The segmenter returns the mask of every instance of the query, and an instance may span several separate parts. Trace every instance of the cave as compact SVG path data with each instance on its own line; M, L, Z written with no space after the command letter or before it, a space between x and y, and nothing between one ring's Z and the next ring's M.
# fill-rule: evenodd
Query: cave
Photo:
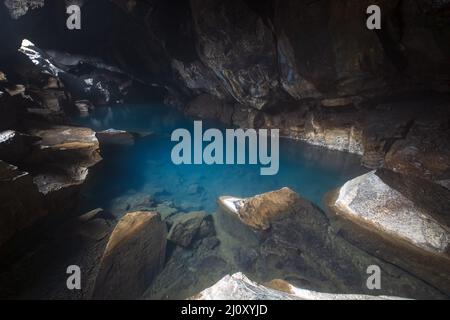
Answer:
M324 300L425 299L446 300L450 298L450 0L260 0L0 0L0 300ZM173 153L188 161L174 161Z

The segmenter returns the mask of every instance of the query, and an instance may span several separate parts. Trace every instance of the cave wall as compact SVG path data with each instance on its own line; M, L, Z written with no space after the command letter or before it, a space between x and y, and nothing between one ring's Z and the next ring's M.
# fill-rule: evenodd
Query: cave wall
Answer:
M384 94L400 89L430 88L447 91L450 72L450 0L380 0L306 1L266 0L262 1L242 0L193 0L189 1L163 0L136 1L120 0L83 0L82 5L82 30L70 31L65 28L65 1L53 1L41 8L31 9L17 20L7 18L7 7L0 8L1 22L5 26L0 33L4 43L0 51L15 47L19 38L28 38L44 49L54 49L103 57L109 62L143 78L170 88L170 92L183 102L205 93L252 108L267 109L286 103L311 99L326 99L347 98L334 101L339 104ZM382 30L371 31L366 28L366 9L371 4L378 4L382 10ZM9 0L9 2L25 3L27 1Z

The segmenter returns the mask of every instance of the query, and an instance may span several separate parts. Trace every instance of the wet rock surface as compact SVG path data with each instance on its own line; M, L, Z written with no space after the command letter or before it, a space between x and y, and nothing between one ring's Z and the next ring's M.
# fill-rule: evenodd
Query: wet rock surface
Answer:
M450 236L447 231L448 225L442 224L432 218L433 213L429 213L404 196L398 191L383 182L383 180L373 171L365 175L357 178L346 183L339 191L336 201L333 206L339 213L344 215L348 218L369 224L374 228L390 236L400 238L418 247L430 252L438 254L445 254L448 250Z
M412 276L409 270L405 272L404 265L400 268L368 254L345 240L333 226L322 211L309 203L290 190L288 188L247 199L224 197L219 200L224 213L220 222L227 226L227 231L241 243L245 240L248 247L236 257L240 259L237 263L239 270L252 275L258 282L263 283L278 278L286 280L297 287L325 292L371 294L364 285L365 269L371 265L378 265L383 271L385 282L380 294L415 298L430 294L442 297L446 296L439 290L444 290L442 285L438 289L426 283L433 274L429 269L428 277ZM245 232L244 227L250 227L251 232ZM408 269L414 269L415 265L409 265ZM273 279L268 278L269 273Z
M165 224L161 220L159 214L152 212L134 212L126 215L120 220L111 235L102 258L100 268L95 283L95 287L93 295L94 299L134 299L139 298L152 281L161 270L164 264L167 232Z
M448 271L450 265L448 245L448 219L449 197L448 190L437 184L418 178L405 176L386 170L380 170L362 176L350 181L337 192L330 195L327 200L331 217L334 221L335 227L343 237L358 247L386 261L390 262L415 275L448 295L449 289L449 282Z

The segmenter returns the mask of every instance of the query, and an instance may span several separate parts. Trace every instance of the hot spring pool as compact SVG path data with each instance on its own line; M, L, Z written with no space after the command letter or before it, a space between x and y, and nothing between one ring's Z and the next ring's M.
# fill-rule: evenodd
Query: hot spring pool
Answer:
M348 180L361 174L365 171L360 165L360 160L358 156L311 146L301 142L284 139L280 140L280 161L278 174L273 176L260 176L260 165L174 165L171 160L171 151L176 143L171 141L171 132L181 127L192 131L194 119L190 119L177 110L161 104L154 103L146 105L128 105L100 108L88 117L73 119L76 124L89 127L97 131L113 128L135 132L151 132L152 134L137 140L135 145L109 151L104 154L104 159L90 180L84 193L86 208L99 207L108 208L121 197L137 194L149 194L158 202L167 202L185 212L202 210L212 213L217 209L216 199L224 195L245 197L279 189L283 187L289 187L317 205L321 206L324 195L331 190L338 187ZM202 126L222 128L220 124L204 121Z

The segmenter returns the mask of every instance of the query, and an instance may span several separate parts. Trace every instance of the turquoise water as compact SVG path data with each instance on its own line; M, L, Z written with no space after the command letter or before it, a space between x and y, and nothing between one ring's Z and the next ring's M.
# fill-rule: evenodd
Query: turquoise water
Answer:
M171 150L176 143L170 140L171 132L178 128L192 129L194 119L188 118L175 109L157 103L146 105L128 105L100 108L88 117L74 119L77 124L89 127L97 131L111 128L143 133L151 132L152 134L138 139L134 146L122 147L104 151L104 159L92 177L85 192L86 198L86 207L98 207L109 208L114 201L123 197L148 194L157 202L166 202L184 212L203 210L213 213L217 207L216 201L218 197L225 195L240 197L245 197L279 189L283 187L289 187L321 207L323 196L331 190L338 187L348 180L361 174L364 170L360 165L360 160L358 156L311 146L301 142L284 139L280 140L280 164L278 174L273 176L260 176L260 165L174 165L171 160ZM204 130L209 127L221 128L220 124L203 121Z

